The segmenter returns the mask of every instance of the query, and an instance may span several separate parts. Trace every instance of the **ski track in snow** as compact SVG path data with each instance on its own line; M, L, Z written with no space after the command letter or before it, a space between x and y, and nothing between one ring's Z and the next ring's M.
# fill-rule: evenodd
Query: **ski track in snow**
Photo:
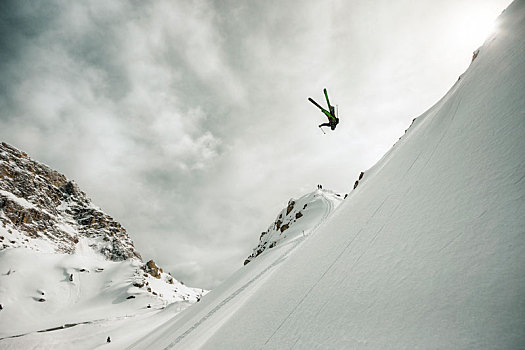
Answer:
M282 254L271 264L254 277L247 282L226 298L222 300L219 304L202 317L188 329L167 346L163 349L171 349L196 329L214 314L221 309L232 300L244 291L268 272L276 267L286 259L305 239L307 237L315 233L334 211L334 203L323 195L321 197L325 205L325 211L323 216L319 222L315 225L305 237L299 236L281 246L281 248L287 245L293 245Z
M32 334L37 333L44 333L71 328L79 325L98 324L105 323L103 322L122 320L124 319L136 317L136 315L126 315L124 316L119 316L101 319L97 319L89 321L84 321L71 323L67 323L63 325L49 328L35 331L26 333L9 336L0 338L0 342L2 340L21 337Z
M308 290L299 301L268 338L265 343L266 346L278 331L279 331L289 318L293 315L296 310L304 301L315 287L322 281L325 276L348 250L351 249L352 243L359 237L361 233L383 207L385 203L389 200L390 196L388 194L385 199L380 203L367 222L365 226L358 231L348 242L316 282L312 284ZM349 269L352 270L353 268L374 244L378 237L387 224L383 224L375 234L370 241L367 248L360 254ZM394 215L401 202L400 200L399 202L389 216L390 217ZM328 299L321 307L317 313L318 314L323 310L328 301ZM408 190L404 193L403 197L410 191ZM300 340L298 339L296 343Z
M432 159L434 155L436 150L439 149L440 146L443 140L448 133L450 129L460 104L462 98L458 98L458 103L457 101L456 107L451 115L450 119L445 120L447 126L446 127L436 145L433 149L430 155L425 164L421 169L420 171L427 167L428 164ZM434 121L436 116L433 116L434 118L431 120Z
M265 344L266 345L270 342L273 337L280 329L292 315L296 310L304 301L310 293L321 281L324 277L333 267L339 260L344 253L350 248L352 244L355 240L360 234L364 230L362 229L355 235L354 235L341 251L316 282L312 284L308 290L294 307L274 331L266 341ZM383 229L386 225L383 225L374 236L371 241L368 248L360 255L350 268L350 269L359 262L360 259L373 244L379 234ZM387 200L388 196L378 207L372 216L373 217L380 209ZM317 313L320 313L328 302L327 300L320 309Z

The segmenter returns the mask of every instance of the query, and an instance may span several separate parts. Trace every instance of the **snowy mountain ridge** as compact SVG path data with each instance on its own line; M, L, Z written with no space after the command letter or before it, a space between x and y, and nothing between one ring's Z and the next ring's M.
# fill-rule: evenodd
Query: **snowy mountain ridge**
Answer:
M244 265L245 265L267 250L272 248L280 244L284 244L300 237L305 237L327 218L339 205L343 199L341 195L329 190L319 188L315 191L307 194L297 199L290 199L287 206L280 212L275 221L269 226L267 230L261 233L258 246L254 248L252 254L245 260Z
M159 310L170 304L176 304L179 311L200 300L207 291L186 286L156 265L153 260L144 263L127 232L121 225L95 205L77 185L58 172L32 159L25 153L5 143L0 143L0 265L2 269L0 276L0 348L9 347L20 348L19 338L29 339L37 332L90 325L104 329L117 327L117 320L124 318L146 320ZM81 346L85 348L89 341L84 339Z
M24 153L5 143L0 143L0 197L1 249L21 247L34 247L35 238L47 244L39 244L38 250L46 248L57 252L72 253L80 239L89 238L91 247L113 261L120 261L132 258L141 259L125 229L116 221L93 204L74 182L69 180L63 175L42 164L31 159Z

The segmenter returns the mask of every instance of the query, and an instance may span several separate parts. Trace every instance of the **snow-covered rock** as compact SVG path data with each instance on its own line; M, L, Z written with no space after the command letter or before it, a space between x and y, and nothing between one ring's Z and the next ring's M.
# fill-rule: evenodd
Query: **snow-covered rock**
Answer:
M258 246L254 248L252 254L244 261L244 265L247 264L265 251L279 245L289 242L298 238L304 238L332 213L341 202L344 197L329 190L325 190L319 188L315 191L305 195L297 199L290 199L286 207L280 212L275 221L267 230L261 233Z
M89 238L91 247L113 261L121 261L134 257L140 259L140 255L135 249L132 241L125 230L121 225L95 205L75 183L56 171L30 158L24 153L5 143L0 143L0 150L0 249L11 247L30 247L41 249L36 242L46 242L45 246L57 252L73 253L80 239Z

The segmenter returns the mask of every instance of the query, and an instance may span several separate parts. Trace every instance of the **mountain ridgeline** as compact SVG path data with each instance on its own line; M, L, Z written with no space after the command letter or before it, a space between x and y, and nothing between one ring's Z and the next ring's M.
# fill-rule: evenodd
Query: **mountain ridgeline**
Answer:
M123 226L93 204L87 196L73 181L69 180L63 175L45 165L32 160L28 155L3 142L0 146L0 223L7 232L7 236L0 236L0 249L21 247L22 246L31 247L34 239L41 239L51 244L56 252L73 253L80 238L89 238L91 247L105 256L109 260L120 261L132 258L142 259Z
M259 238L259 243L250 255L244 262L244 266L264 252L279 245L292 241L304 238L317 228L333 211L340 204L344 197L340 194L319 187L316 191L307 194L297 199L290 199L287 205L278 215L274 222L270 225L266 231L262 232Z

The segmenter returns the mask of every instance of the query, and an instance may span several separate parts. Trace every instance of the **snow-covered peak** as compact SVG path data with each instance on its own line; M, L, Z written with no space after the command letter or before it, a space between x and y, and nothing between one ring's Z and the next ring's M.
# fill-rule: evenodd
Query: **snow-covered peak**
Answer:
M158 267L153 260L143 263L126 231L121 225L95 205L79 187L63 175L36 161L9 145L2 143L0 147L0 268L0 347L22 348L39 347L41 342L40 334L81 325L93 334L99 329L116 329L117 320L148 318L169 304L177 305L170 310L180 311L197 302L207 291L189 287ZM54 339L49 347L66 349L75 348L91 348L99 341L95 338L91 341L81 337L75 345L66 337L61 344ZM106 340L105 336L100 336L100 342Z
M340 204L344 197L330 190L322 189L321 185L316 190L297 199L290 199L287 205L278 215L274 222L269 226L267 230L261 233L258 246L254 248L252 253L244 262L244 266L268 249L273 248L278 245L282 245L291 241L304 238L317 228L335 209Z
M87 196L74 182L47 166L31 159L28 155L5 143L0 143L0 249L19 247L26 247L40 251L51 251L71 253L76 250L78 242L83 238L90 238L90 246L111 260L118 261L134 258L141 259L125 229L116 221L93 204Z

